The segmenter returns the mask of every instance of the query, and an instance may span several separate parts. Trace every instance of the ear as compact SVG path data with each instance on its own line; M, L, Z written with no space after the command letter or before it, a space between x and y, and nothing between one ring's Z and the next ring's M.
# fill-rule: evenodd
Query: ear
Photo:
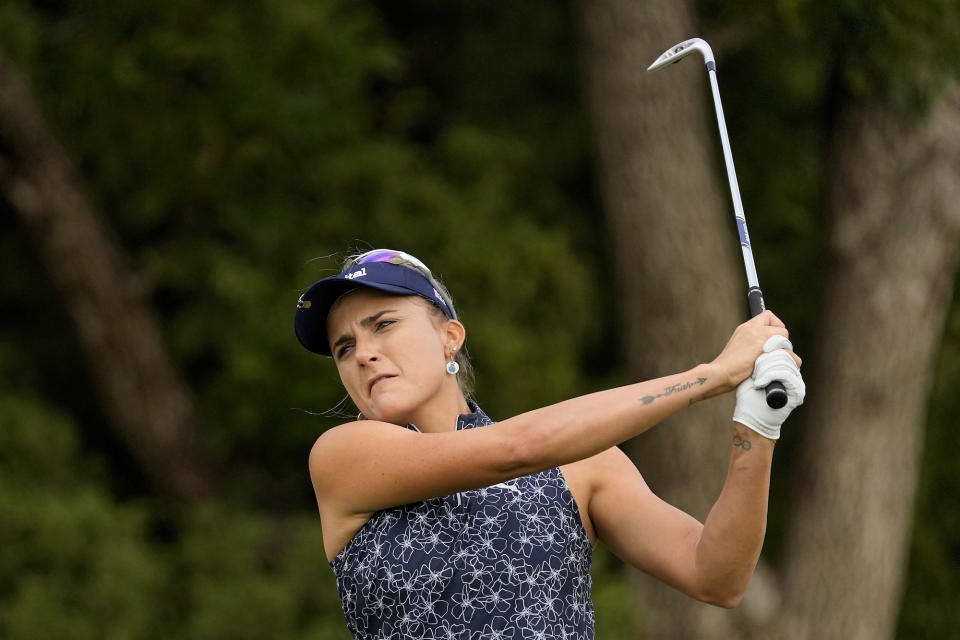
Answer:
M445 352L448 354L455 351L460 351L465 340L466 336L465 326L456 320L448 320L444 329L444 342Z

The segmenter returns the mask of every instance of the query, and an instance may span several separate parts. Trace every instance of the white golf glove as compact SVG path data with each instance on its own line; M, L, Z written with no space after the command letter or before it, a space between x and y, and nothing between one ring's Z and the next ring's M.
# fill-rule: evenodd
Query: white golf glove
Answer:
M733 420L755 431L764 437L775 440L780 437L781 426L793 409L803 403L805 395L805 385L795 361L786 349L792 350L792 345L788 339L782 336L773 336L766 341L763 348L764 353L756 359L753 375L744 380L738 387L736 393L737 400ZM784 385L788 398L785 406L779 409L770 408L766 403L765 387L773 381L779 381Z

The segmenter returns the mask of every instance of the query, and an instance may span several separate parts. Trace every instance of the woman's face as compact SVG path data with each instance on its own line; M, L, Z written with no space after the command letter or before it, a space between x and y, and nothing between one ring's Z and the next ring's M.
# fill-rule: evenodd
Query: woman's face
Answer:
M454 377L445 373L444 366L453 350L462 343L462 325L454 321L441 321L429 309L429 303L416 296L396 296L370 289L359 288L346 295L335 304L328 317L327 330L333 356L344 386L357 406L367 418L402 424L410 422L409 416L420 406L456 385Z

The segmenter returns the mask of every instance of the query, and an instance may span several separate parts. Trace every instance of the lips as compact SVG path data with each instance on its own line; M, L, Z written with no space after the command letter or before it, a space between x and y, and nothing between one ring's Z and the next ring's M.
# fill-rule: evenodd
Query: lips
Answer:
M368 393L371 393L374 386L379 382L386 379L392 378L397 376L390 374L379 374L370 380L368 384Z

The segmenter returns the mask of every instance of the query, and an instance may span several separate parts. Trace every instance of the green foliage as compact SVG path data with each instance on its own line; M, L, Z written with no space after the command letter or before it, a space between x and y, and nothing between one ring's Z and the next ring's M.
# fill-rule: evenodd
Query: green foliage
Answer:
M322 541L316 519L303 516L292 518L270 518L254 512L240 513L235 510L213 507L198 510L190 517L173 563L178 580L171 584L167 613L176 623L170 626L168 634L202 640L223 638L254 639L269 637L284 638L304 637L319 640L349 638L339 606L332 572L323 560ZM185 621L177 621L178 610L189 613Z
M855 99L880 98L908 112L920 113L950 78L957 78L960 70L960 6L952 0L933 0L922 2L907 0L848 0L826 3L813 0L780 0L774 3L749 0L719 3L714 0L701 0L700 4L707 22L733 26L753 55L782 60L781 73L792 78L787 83L798 87L811 81ZM824 71L818 76L791 73L798 66L807 66L814 58Z
M155 502L101 416L69 323L24 235L7 216L0 216L0 303L10 313L0 330L0 508L0 638L346 638L306 475L306 454L317 435L341 419L311 415L335 407L343 396L332 362L312 356L297 345L291 327L295 299L312 281L339 270L340 257L355 248L390 246L416 253L442 277L457 300L478 371L478 399L497 418L615 383L621 364L603 227L597 219L587 128L582 110L577 46L569 6L541 0L511 5L469 0L455 3L324 0L134 3L115 0L51 3L10 0L0 4L0 43L25 68L95 200L151 291L173 354L195 392L203 419L202 446L223 479L221 501L174 516ZM733 46L717 49L727 118L768 302L790 325L800 352L811 352L824 267L823 150L836 95L886 96L905 107L918 108L957 69L958 9L950 0L821 3L700 0L705 29L734 33ZM955 457L950 386L960 376L956 311L937 379L902 630L903 636L950 636L959 586L950 568L960 539L950 462ZM599 637L628 637L640 618L623 571L607 552L598 549L594 569ZM775 469L770 535L774 547L783 529L791 450L785 441Z
M960 6L949 0L938 0L919 3L906 0L888 0L884 2L867 2L863 0L849 0L838 4L837 25L844 55L843 78L848 89L856 96L865 96L880 91L907 108L926 105L933 91L941 86L945 76L956 77L960 69L957 60L960 53Z
M161 522L145 503L119 504L109 497L97 458L82 451L76 436L77 426L67 417L35 400L0 395L0 507L4 515L0 538L0 636L12 640L41 638L133 640L293 637L327 640L350 638L342 621L331 572L323 561L318 523L314 517L278 518L252 509L245 512L212 506L189 511L176 523L182 537L166 542L154 532Z
M824 214L826 144L839 93L858 99L880 99L917 115L949 78L956 79L960 68L960 5L951 1L919 3L905 1L819 3L802 0L719 2L707 0L700 3L707 28L719 30L735 25L739 38L728 51L717 50L723 98L758 267L769 305L790 325L792 341L805 358L805 371L828 365L811 359L823 286L830 263L823 239L830 223ZM930 402L926 449L917 496L917 514L898 637L956 637L959 586L955 568L960 536L957 520L960 509L953 462L960 453L957 439L951 436L958 409L953 392L960 375L960 297L955 295ZM766 554L774 561L787 524L795 452L787 439L778 448L771 498Z
M627 575L628 570L603 544L598 544L594 549L592 573L594 584L592 592L596 618L596 637L601 639L606 638L633 638L637 629L643 628L643 620L646 614Z
M146 638L153 621L150 603L157 597L165 572L145 537L145 512L142 507L113 505L96 478L100 465L81 453L74 422L37 399L4 395L0 397L0 509L4 515L0 538L0 636L11 639L46 638Z
M312 281L339 269L339 256L356 246L392 246L416 253L435 269L456 296L479 372L479 399L491 414L501 417L597 387L589 373L609 376L619 361L589 354L610 319L596 319L595 250L602 240L585 215L582 172L590 166L576 77L554 63L572 29L567 14L544 2L523 10L536 31L478 3L458 17L445 33L449 54L432 67L396 42L373 6L341 0L235 3L215 7L180 1L148 5L105 0L40 6L15 0L0 6L0 42L26 70L102 213L151 291L173 354L195 391L203 421L202 446L223 477L223 502L175 517L151 501L123 450L104 425L66 318L17 228L0 238L8 262L0 293L8 306L33 312L0 328L0 372L34 405L49 401L77 419L26 418L17 432L30 456L3 457L0 471L12 479L0 491L11 518L2 533L9 557L1 575L19 577L0 597L0 636L20 636L149 638L346 637L330 573L324 562L306 469L306 454L319 433L339 420L310 415L336 406L343 394L331 363L304 352L292 335L295 298ZM66 439L48 486L20 490L45 458L49 433ZM473 17L510 27L511 47ZM445 87L427 83L424 68L450 78ZM497 69L511 68L510 87L499 85ZM470 70L479 50L491 64Z
M567 128L563 150L544 163L542 123L579 121L579 114L530 102L485 123L469 114L434 123L429 145L414 140L436 98L410 78L406 59L369 6L337 0L246 4L215 9L185 2L146 6L101 0L51 13L9 7L0 34L29 22L34 30L15 53L25 63L101 207L152 290L175 356L196 390L206 426L204 445L220 467L231 469L230 493L274 506L302 503L307 491L302 465L314 437L337 420L318 420L291 407L323 413L343 398L332 363L308 355L292 337L292 313L298 293L313 281L339 269L339 256L355 245L393 246L416 253L444 277L456 298L469 331L468 346L477 356L479 399L492 414L504 416L571 395L585 385L579 362L597 325L589 310L596 305L591 262L574 257L583 251L581 212L555 175L587 157L583 124ZM534 86L540 75L557 75L546 53L515 73ZM475 27L468 37L493 50L497 39ZM561 36L555 15L542 30L555 41ZM483 375L484 371L511 372L514 385ZM540 126L531 133L515 122L515 116ZM575 83L567 78L568 104L575 101ZM506 311L494 317L480 312L490 307Z

